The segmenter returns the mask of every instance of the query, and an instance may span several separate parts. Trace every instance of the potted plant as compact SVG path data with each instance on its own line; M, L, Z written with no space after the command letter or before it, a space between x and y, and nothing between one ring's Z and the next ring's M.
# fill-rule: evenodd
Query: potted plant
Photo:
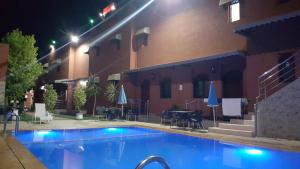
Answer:
M53 85L46 85L45 87L45 91L43 95L43 100L45 104L46 108L46 110L50 113L55 113L55 107L57 100L58 96L56 91L54 90Z
M83 114L81 110L81 108L86 102L87 98L86 94L85 89L81 87L77 87L74 92L73 98L73 102L76 110L77 110L76 117L76 119L83 119Z

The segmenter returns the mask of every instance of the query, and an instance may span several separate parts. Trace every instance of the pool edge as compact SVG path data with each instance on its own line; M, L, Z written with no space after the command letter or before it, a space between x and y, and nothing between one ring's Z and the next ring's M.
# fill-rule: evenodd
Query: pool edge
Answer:
M294 152L300 153L300 146L293 146L289 145L272 143L268 142L265 142L261 140L251 140L244 138L239 138L220 134L212 135L205 133L194 132L175 129L171 128L167 128L163 126L156 126L141 124L128 124L126 125L120 125L108 126L94 127L96 128L119 127L135 127L152 129L166 132L171 133L185 135L200 138L220 141L246 145L251 146L255 146L264 148L268 148L285 151ZM7 145L23 167L27 169L47 169L28 149L18 142L16 138L9 134L7 135L2 135L3 138Z

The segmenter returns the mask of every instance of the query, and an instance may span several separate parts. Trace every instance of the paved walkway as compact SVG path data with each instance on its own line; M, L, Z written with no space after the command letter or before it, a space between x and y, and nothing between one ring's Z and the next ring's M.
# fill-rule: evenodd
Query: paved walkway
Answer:
M20 122L20 130L27 130L50 129L67 129L90 128L110 127L115 126L137 126L157 129L175 133L179 133L192 136L204 138L215 139L221 141L240 143L249 145L253 145L272 148L285 150L290 151L295 151L300 152L300 141L292 141L280 139L258 138L252 138L235 136L231 136L219 134L209 133L204 133L200 131L192 131L187 129L171 128L168 126L157 124L140 122L128 121L106 121L84 120L54 120L47 124L43 124L27 122ZM22 169L26 168L30 169L33 168L35 169L44 168L42 164L37 161L29 151L28 151L19 143L12 137L2 135L0 138L0 169ZM14 124L9 124L7 129L13 129ZM0 129L2 129L3 125Z

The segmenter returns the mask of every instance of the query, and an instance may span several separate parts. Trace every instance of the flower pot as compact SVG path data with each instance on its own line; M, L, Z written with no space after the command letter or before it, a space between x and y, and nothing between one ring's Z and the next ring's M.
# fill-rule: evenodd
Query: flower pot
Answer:
M83 113L79 112L77 113L76 114L76 119L79 120L83 119Z

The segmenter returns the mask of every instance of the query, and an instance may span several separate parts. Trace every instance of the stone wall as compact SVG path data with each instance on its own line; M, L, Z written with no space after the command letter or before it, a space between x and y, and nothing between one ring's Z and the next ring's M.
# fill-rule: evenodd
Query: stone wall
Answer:
M0 81L0 105L4 105L5 101L5 81Z
M258 136L265 137L280 138L289 139L300 140L300 80L299 78L293 82L272 95L263 101L258 104L258 113L257 122L258 128L257 132Z
M0 43L0 106L3 105L4 105L5 93L6 75L7 70L7 66L9 51L9 46L8 44L4 44Z

